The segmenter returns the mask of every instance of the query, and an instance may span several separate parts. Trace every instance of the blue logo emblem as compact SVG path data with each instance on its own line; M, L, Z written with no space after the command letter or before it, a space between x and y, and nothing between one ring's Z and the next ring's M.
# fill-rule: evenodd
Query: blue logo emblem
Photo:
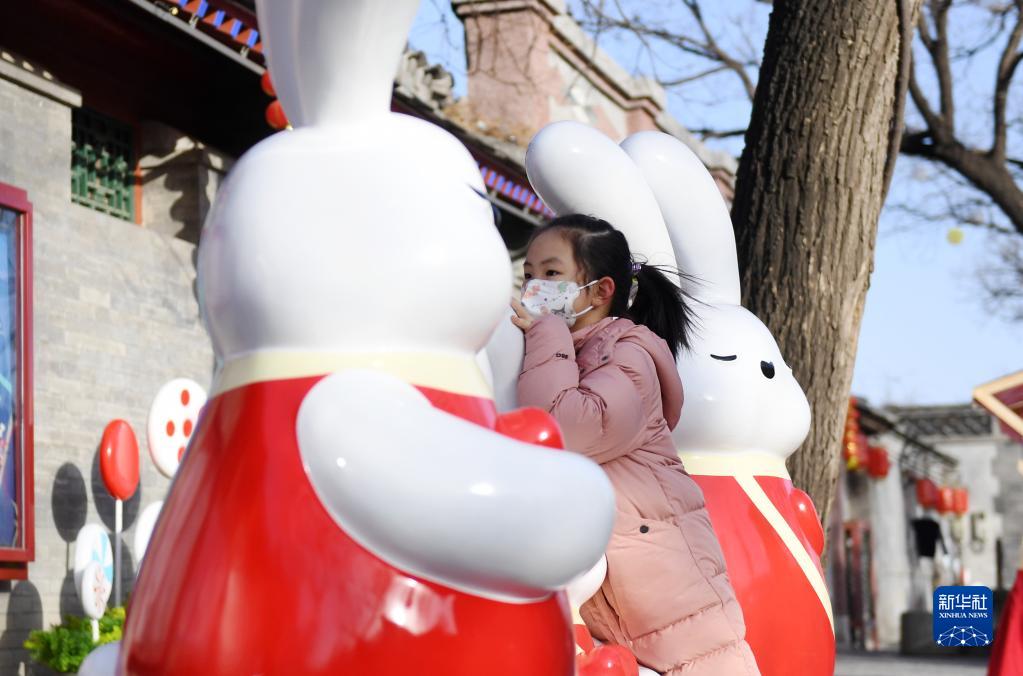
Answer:
M944 586L935 589L933 599L933 636L937 645L948 647L976 647L989 645L993 640L993 596L991 588L980 586Z

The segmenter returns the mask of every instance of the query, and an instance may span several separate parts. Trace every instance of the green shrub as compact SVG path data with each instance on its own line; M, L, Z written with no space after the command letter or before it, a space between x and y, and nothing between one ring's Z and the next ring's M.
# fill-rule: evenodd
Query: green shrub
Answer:
M30 633L29 638L22 644L29 650L33 660L60 673L76 673L87 655L98 646L121 639L126 610L122 607L109 608L99 622L100 637L98 642L93 643L91 623L88 617L67 616L61 624L52 626L50 630L37 630Z

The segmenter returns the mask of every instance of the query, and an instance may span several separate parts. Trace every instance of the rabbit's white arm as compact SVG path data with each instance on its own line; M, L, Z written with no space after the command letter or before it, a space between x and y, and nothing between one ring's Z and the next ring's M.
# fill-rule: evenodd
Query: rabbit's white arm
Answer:
M525 348L525 342L522 330L512 324L510 318L513 314L509 311L497 325L484 351L484 355L492 378L491 383L494 390L495 403L499 411L504 412L517 408L517 386L519 375L522 371Z
M379 557L405 571L477 595L513 602L540 598L568 583L601 556L612 530L614 493L601 468L580 456L521 443L433 408L423 395L403 381L378 372L351 370L335 373L314 386L301 405L297 421L297 436L303 463L319 499L344 531Z

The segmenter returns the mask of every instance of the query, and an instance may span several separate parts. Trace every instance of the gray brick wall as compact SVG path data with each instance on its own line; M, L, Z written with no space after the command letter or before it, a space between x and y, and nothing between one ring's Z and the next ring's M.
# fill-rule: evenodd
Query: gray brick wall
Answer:
M142 475L140 490L125 506L124 567L125 589L130 589L134 559L132 548L135 520L144 507L165 497L169 482L157 472L146 452L145 425L149 405L159 386L173 377L190 377L207 387L213 362L209 343L200 325L194 291L194 245L161 232L109 217L70 202L71 113L68 105L36 93L15 82L0 77L0 181L25 189L34 207L35 433L36 560L30 564L28 581L0 584L0 674L30 673L21 644L30 630L58 622L62 613L81 613L71 575L74 536L83 523L98 522L113 530L113 505L99 478L97 449L104 426L114 417L129 420L140 439Z

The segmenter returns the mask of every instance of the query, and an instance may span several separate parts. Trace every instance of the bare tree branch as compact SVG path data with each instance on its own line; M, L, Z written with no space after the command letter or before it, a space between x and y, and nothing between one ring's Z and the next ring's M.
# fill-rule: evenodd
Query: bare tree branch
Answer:
M670 80L659 79L660 84L665 87L674 87L686 84L729 69L724 65L720 65L715 67L676 79Z
M918 18L917 33L928 52L934 49L935 39L931 36L925 12L921 12Z
M980 278L981 285L987 295L986 304L992 313L1000 314L1013 321L1023 321L1023 240L1015 237L1004 239L995 256L997 264L987 266L981 271Z
M935 38L932 44L928 49L932 59L939 85L940 103L940 111L950 132L954 133L954 103L952 77L949 54L947 30L948 26L948 13L953 0L931 0L930 5L935 26Z
M683 2L695 19L704 37L707 48L722 63L737 74L743 84L750 101L754 99L755 85L741 62L731 56L721 48L709 29L706 23L698 0L683 0Z
M1016 21L999 61L994 96L994 138L991 153L997 161L1005 158L1007 137L1006 124L1006 108L1008 93L1014 74L1023 54L1017 51L1023 34L1023 0L1016 0Z
M699 0L681 0L695 21L700 35L694 36L683 34L644 22L637 17L630 17L618 0L614 1L615 15L609 14L603 0L583 0L582 7L590 17L589 28L610 29L628 32L646 45L648 53L652 55L656 53L646 40L652 39L665 43L683 52L719 65L695 75L671 80L658 79L665 86L677 86L725 71L730 71L738 77L748 98L752 101L755 90L755 83L747 69L759 66L757 59L745 59L735 56L721 46L706 21Z
M958 184L955 197L941 194L919 199L928 211L927 221L941 220L1004 233L1023 234L1023 152L1012 146L1023 137L1023 121L1012 85L1023 58L1023 0L926 0L918 16L906 18L904 0L899 0L899 29L903 38L896 83L895 100L910 99L922 122L921 128L903 130L905 110L897 110L889 132L891 148L884 170L887 179L893 176L896 144L901 154L922 158L934 164ZM628 32L645 46L652 59L671 64L666 55L673 49L680 58L673 65L675 78L659 80L667 87L684 88L697 81L729 72L737 76L752 101L759 64L739 40L736 47L720 38L705 11L713 6L700 0L678 0L693 20L684 31L665 25L638 9L648 5L637 0L632 6L625 0L580 0L608 28ZM997 60L990 100L962 100L957 111L956 80L959 65L985 53L984 68ZM986 102L993 123L990 148L981 147L956 127L956 117L972 119ZM693 132L705 139L721 139L743 135L740 129L703 128ZM922 47L914 51L909 35L914 31ZM692 66L698 60L705 62L687 71L678 65ZM980 195L982 199L961 197L965 194ZM989 21L977 18L985 13Z
M896 81L893 116L889 123L889 141L882 185L884 197L886 197L893 177L901 139L904 129L905 100L913 69L912 54L913 28L913 18L905 0L897 0L900 40L898 70Z
M932 136L937 135L945 130L945 120L935 112L928 101L917 80L915 70L915 59L909 71L908 90L916 108L924 119L928 129L928 134Z
M703 139L714 138L724 138L740 136L746 133L746 128L736 129L723 131L710 129L692 129L691 132L699 136Z

